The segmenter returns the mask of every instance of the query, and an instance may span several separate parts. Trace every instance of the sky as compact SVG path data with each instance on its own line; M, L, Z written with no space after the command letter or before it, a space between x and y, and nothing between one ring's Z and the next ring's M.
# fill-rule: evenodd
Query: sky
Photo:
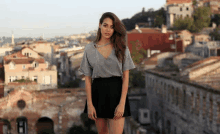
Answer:
M109 1L99 0L61 0L6 0L0 0L0 36L11 37L13 30L14 38L25 37L29 37L36 38L44 35L44 38L52 38L56 36L68 36L73 34L77 34L86 33L98 29L99 20L103 13L108 12L113 12L120 20L130 18L137 13L142 11L143 6L146 12L149 8L154 8L154 10L158 10L159 8L163 7L166 1L164 0L155 0L151 1L145 0L134 0L130 2L126 0L113 0Z

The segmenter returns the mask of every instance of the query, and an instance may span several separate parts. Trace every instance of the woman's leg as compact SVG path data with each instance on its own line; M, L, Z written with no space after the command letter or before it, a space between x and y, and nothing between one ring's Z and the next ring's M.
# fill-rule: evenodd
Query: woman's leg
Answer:
M95 122L98 133L99 134L110 134L108 132L108 128L107 119L103 118L97 118Z
M121 117L121 118L116 120L112 119L108 119L109 127L109 134L122 134L123 132L124 125L125 119L125 117Z

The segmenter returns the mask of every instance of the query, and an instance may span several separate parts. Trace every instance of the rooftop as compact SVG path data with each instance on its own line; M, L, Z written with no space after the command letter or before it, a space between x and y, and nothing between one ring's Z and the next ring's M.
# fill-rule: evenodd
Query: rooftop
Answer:
M190 83L195 85L198 86L205 88L209 87L211 90L216 91L220 91L220 57L218 56L215 56L200 60L189 65L182 70L179 70L178 66L175 66L175 64L173 64L173 68L171 65L170 68L164 67L157 67L146 72L156 73L158 75L179 81L184 82ZM190 76L195 75L195 77L191 77L187 76L190 74ZM200 73L203 69L205 72Z

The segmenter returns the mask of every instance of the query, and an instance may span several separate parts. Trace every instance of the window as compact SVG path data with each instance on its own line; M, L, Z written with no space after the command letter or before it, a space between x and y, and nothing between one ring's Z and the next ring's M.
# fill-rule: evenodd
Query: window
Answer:
M30 55L31 57L31 52Z
M183 91L183 108L186 109L186 92L184 88Z
M37 78L39 77L35 76L33 77L33 81L37 82Z
M177 134L177 130L175 126L174 129L174 134Z
M220 124L220 102L217 102L217 124Z
M176 47L176 45L175 44L171 44L171 49L175 49Z
M182 7L181 6L180 11L182 11Z
M23 69L25 69L25 65L23 65Z
M167 100L169 103L170 99L170 85L168 85L168 91Z
M176 91L176 106L178 106L178 101L179 97L178 99L179 95L179 88L177 88Z
M146 111L144 114L145 119L146 118L148 118L148 113Z
M9 82L12 82L11 77L10 75L9 78Z
M209 103L210 103L209 114L209 121L211 122L213 119L213 100L214 99L210 98Z
M9 68L10 69L15 69L15 64L14 63L10 63Z
M169 40L173 40L173 35L171 34L170 33Z
M191 92L191 110L192 114L194 110L194 94L195 93Z
M25 76L22 76L22 79L25 79Z
M171 92L172 96L172 104L174 104L175 100L175 96L174 98L175 94L175 92L174 94L175 90L173 86L172 87L172 94Z
M166 100L166 83L164 83L164 100Z
M33 65L33 67L36 67L34 68L38 67L38 63L36 61Z

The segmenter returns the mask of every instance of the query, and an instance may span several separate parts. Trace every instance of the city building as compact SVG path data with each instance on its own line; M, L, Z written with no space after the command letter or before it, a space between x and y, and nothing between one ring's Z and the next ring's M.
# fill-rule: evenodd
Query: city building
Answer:
M57 71L56 66L52 66L47 62L45 62L44 58L35 51L30 48L26 47L23 47L20 51L4 56L4 60L3 63L4 67L5 81L4 80L5 85L4 89L5 95L7 94L9 90L15 86L22 85L24 84L22 83L16 82L12 82L16 80L27 79L27 78L37 85L36 89L32 89L34 90L38 90L52 88L57 88Z
M175 19L175 18L179 18L181 17L183 18L187 16L190 17L192 16L193 10L192 0L167 0L166 3L165 7L166 11L166 17L167 23L166 21L167 28L169 28L173 26Z
M151 124L160 134L164 133L167 134L171 133L176 134L216 134L220 133L220 94L219 90L220 84L220 57L211 57L204 59L200 60L189 65L182 70L178 69L173 69L156 67L156 68L150 70L146 70L145 76L147 96L147 107L150 111L150 116ZM176 65L175 61L171 64Z
M183 52L184 50L183 42L181 38L179 37L175 37L176 33L169 30L167 30L166 26L164 26L163 24L162 29L156 28L139 28L137 24L136 27L136 28L128 32L127 33L127 44L130 51L132 53L134 45L140 45L140 48L142 48L147 51L147 54L149 58L153 53L170 52Z
M195 39L192 40L194 40L192 44L187 47L186 47L185 51L188 52L190 52L203 57L206 58L212 56L220 56L220 41L206 41L208 42L202 41L204 42L195 41Z

